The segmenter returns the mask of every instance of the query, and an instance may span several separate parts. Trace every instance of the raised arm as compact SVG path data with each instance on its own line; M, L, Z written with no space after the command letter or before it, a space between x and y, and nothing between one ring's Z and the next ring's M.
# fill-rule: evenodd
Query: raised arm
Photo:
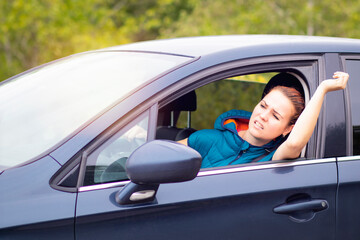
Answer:
M273 160L278 160L296 158L299 156L303 148L309 140L314 130L321 108L326 93L333 91L344 89L350 76L346 73L342 72L335 72L333 76L334 79L325 80L321 82L311 99L296 122L292 130L287 139L276 151L273 157Z

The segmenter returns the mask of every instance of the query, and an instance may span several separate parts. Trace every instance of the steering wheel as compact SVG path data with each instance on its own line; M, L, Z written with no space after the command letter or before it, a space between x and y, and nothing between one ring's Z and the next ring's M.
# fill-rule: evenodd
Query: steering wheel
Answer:
M129 158L127 157L123 157L119 159L110 164L104 171L101 175L100 177L100 181L103 183L108 182L119 181L124 180L128 180L128 177L126 173L125 166L126 160Z

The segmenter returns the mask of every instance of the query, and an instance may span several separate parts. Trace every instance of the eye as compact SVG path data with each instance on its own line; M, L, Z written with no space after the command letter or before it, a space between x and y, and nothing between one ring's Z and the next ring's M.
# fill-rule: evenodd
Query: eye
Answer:
M277 120L279 120L279 117L276 116L276 114L273 114L274 118Z
M260 104L261 108L265 108L265 105L264 104Z

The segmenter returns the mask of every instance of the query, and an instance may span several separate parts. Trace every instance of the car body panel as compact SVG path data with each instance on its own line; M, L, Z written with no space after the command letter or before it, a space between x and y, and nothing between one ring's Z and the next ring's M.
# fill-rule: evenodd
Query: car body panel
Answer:
M360 166L360 157L359 156L355 157L347 157L339 158L338 161L339 181L337 205L337 239L356 239L360 233L360 229L356 227L353 227L353 223L357 222L360 212L360 208L358 205L360 198L360 176L358 170Z
M241 236L251 239L275 238L280 239L333 239L335 224L335 213L337 174L335 159L328 159L328 162L311 165L294 166L285 164L280 167L270 167L266 169L241 171L241 167L231 173L219 173L211 174L211 169L207 175L200 176L189 182L160 185L155 203L143 204L128 206L121 206L115 202L115 194L120 188L114 188L95 191L80 192L78 197L76 229L77 239L95 239L101 236L110 239L114 239L121 236L127 239L136 239L145 238L162 239L169 235L173 239L182 239L197 235L197 239L232 239ZM325 199L329 204L329 208L316 214L312 220L302 223L291 220L287 215L276 215L272 209L284 203L288 197L299 194L308 194L315 199ZM117 226L115 230L111 230L113 226ZM100 202L104 204L95 204Z
M237 74L246 74L254 72L280 69L295 70L301 73L307 81L309 96L313 94L321 79L331 78L334 71L344 69L339 54L360 54L360 40L334 38L299 36L249 35L245 36L214 36L151 41L131 44L93 51L132 52L148 52L192 57L189 61L157 75L103 111L54 147L36 158L28 161L25 165L0 172L0 189L2 193L0 199L0 212L6 218L0 218L0 238L19 239L47 239L50 234L53 239L96 239L100 238L115 239L185 239L232 239L236 238L255 239L355 239L359 236L358 219L360 212L355 203L360 200L358 171L359 157L352 157L350 123L347 97L349 93L344 91L327 94L317 126L307 148L310 159L258 164L253 164L202 170L194 180L188 182L160 184L155 202L123 206L116 202L115 196L129 181L90 186L81 185L88 153L111 136L112 132L123 128L139 115L148 111L149 116L148 142L155 138L158 108L187 92L212 81L218 80L223 76L230 76L232 71ZM311 216L299 214L306 220L300 220L285 214L276 214L274 209L294 200L326 200L327 207ZM80 162L81 166L78 182L71 189L56 187L55 176L65 176L69 169Z
M223 55L229 58L234 57L238 59L240 55L243 58L271 55L304 53L347 52L360 52L359 40L355 39L324 37L304 36L282 35L225 35L223 36L215 36L191 37L141 42L107 48L109 50L140 51L146 51L167 53L191 56L201 56L205 58L209 56Z
M0 190L2 193L0 196L0 210L1 214L0 223L0 234L1 238L10 239L27 238L33 234L36 239L46 238L50 235L58 236L58 239L73 238L73 230L76 194L72 193L58 191L50 187L49 183L49 179L60 169L60 165L50 157L47 156L37 161L19 168L15 168L7 170L1 175Z

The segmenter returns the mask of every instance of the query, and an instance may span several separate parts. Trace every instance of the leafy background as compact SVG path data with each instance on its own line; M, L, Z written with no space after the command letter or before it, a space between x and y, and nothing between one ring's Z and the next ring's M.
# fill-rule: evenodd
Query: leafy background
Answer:
M0 81L37 65L75 53L95 49L144 40L190 36L236 34L292 34L360 38L360 0L306 0L302 1L288 0L140 0L1 0L0 5Z

